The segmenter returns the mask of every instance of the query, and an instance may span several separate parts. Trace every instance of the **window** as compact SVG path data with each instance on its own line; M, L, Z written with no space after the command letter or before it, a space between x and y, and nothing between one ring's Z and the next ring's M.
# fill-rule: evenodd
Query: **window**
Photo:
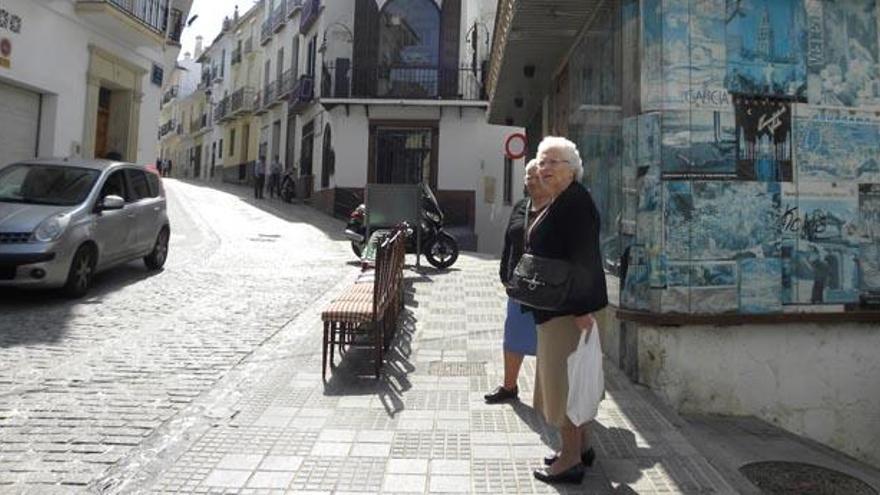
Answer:
M221 139L219 140L218 151L218 158L221 159L222 159L223 155L223 140Z
M277 50L276 76L276 80L281 84L283 77L284 55L284 48L282 47Z
M220 65L220 76L223 77L225 76L225 68L226 56L226 52L225 48L222 52L221 56Z
M396 184L412 184L424 182L436 188L436 177L434 169L434 155L433 151L436 129L431 127L414 127L375 126L370 129L373 149L372 174L373 181L377 183Z
M161 189L159 178L156 174L152 173L147 173L146 176L147 182L150 189L150 197L157 197L160 195Z
M230 131L229 144L229 154L230 156L234 156L235 152L235 145L236 131L237 130L233 129Z
M415 97L436 95L438 87L438 70L440 54L440 11L433 0L390 0L380 12L379 31L379 55L378 62L380 69L379 91L381 97L393 94Z
M128 178L132 190L131 193L132 201L137 201L145 198L154 197L148 184L146 174L140 170L126 169L125 173Z
M123 171L120 170L113 173L108 177L101 190L99 197L102 199L110 195L118 196L122 198L127 202L131 202L131 198L128 193L128 189Z
M316 71L316 57L317 37L313 36L310 40L308 44L307 51L307 63L306 72L310 77L314 78Z
M299 77L299 48L300 46L299 35L293 35L291 55L292 55L291 62L291 67L293 75L295 79Z
M510 157L505 157L504 164L504 174L503 178L504 182L503 187L503 201L505 205L511 205L513 197L513 161Z

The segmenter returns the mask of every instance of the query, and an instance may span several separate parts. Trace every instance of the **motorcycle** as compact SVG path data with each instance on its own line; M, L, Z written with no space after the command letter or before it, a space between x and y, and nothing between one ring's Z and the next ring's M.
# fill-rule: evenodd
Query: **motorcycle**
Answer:
M437 200L430 188L423 184L422 193L422 217L418 232L412 227L406 228L406 252L410 254L417 253L417 239L421 239L421 252L430 264L439 269L446 269L453 265L459 256L459 246L455 237L443 230L443 221L444 217ZM365 237L365 223L366 209L365 204L361 204L351 212L345 231L345 235L351 242L352 250L356 256L361 257L367 241ZM392 226L371 226L372 231L378 228L386 228Z
M295 197L296 193L296 179L293 170L288 170L283 174L279 188L280 192L280 196L286 203L291 203Z

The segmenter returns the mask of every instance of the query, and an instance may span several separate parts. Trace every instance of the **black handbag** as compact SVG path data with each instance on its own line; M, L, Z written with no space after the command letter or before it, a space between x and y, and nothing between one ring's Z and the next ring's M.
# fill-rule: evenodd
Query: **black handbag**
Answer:
M507 293L509 297L523 305L537 309L554 311L562 309L568 300L574 283L575 266L568 261L550 258L524 253L514 269L507 283ZM524 252L528 250L528 235L530 228L528 224L528 218L531 205L529 203L525 216ZM540 223L550 206L547 206L544 213L536 219L535 224Z

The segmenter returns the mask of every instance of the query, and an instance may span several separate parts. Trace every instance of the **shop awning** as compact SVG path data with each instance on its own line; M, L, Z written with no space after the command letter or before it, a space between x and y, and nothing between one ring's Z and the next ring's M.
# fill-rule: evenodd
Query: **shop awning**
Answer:
M499 0L493 44L488 85L490 102L489 123L525 126L528 120L539 110L542 99L550 93L554 75L572 48L583 28L590 24L605 4L614 0Z

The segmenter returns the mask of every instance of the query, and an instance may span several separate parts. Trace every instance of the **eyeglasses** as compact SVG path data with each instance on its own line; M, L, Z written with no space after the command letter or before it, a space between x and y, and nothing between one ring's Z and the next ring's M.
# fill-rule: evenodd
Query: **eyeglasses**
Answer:
M559 165L563 163L570 163L570 161L568 160L564 160L548 159L546 160L542 160L538 162L538 165L543 167L550 166L554 166Z

